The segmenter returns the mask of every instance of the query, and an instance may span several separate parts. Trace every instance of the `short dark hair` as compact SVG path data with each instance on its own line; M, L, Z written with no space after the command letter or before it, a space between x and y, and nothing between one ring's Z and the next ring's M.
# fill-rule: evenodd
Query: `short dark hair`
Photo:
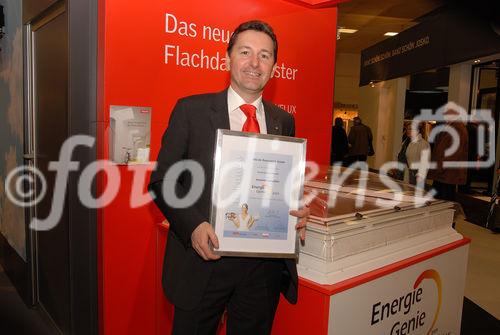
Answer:
M258 20L251 20L253 21L248 21L240 24L234 31L230 39L228 44L227 51L228 55L230 54L239 34L244 31L251 30L262 32L268 35L272 39L274 48L273 52L274 60L275 64L277 60L278 48L278 42L276 36L272 27L268 23Z
M341 117L337 117L336 119L335 117L335 125L339 127L342 127L343 125L343 119Z

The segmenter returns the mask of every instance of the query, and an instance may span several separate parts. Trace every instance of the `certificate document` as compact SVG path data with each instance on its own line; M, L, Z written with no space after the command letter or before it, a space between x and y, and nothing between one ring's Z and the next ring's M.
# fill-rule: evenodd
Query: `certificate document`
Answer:
M216 144L214 178L213 182L211 223L219 239L219 248L213 251L221 255L233 255L255 257L296 257L298 252L295 226L298 219L288 214L290 209L299 209L303 188L305 161L305 140L296 138L219 130Z

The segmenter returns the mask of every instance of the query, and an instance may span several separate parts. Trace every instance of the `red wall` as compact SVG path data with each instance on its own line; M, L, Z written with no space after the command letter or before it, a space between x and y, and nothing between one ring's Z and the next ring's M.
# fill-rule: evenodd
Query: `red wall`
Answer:
M170 112L178 98L191 94L224 90L229 81L229 74L223 71L177 66L173 57L165 64L165 45L179 45L181 52L198 53L202 50L211 56L219 52L221 59L225 56L226 43L203 39L203 25L231 31L242 21L258 18L269 22L274 28L279 41L278 65L297 69L295 81L277 78L271 80L264 95L266 99L287 106L296 119L296 136L308 139L308 159L324 164L329 162L331 122L333 103L333 88L337 9L333 7L316 9L307 8L296 3L282 0L198 0L182 1L150 0L142 2L119 0L102 0L100 4L99 43L99 72L98 95L100 99L100 111L97 116L98 150L100 158L107 159L109 116L109 105L152 106L151 159L155 159L159 149L160 139L167 124ZM124 166L120 166L121 184L118 197L99 212L100 294L101 334L152 334L169 325L168 316L162 313L170 308L158 288L165 231L158 228L157 223L164 219L152 203L132 210L129 204L131 189L133 174ZM197 37L184 36L166 32L166 13L175 14L180 28L180 21L196 24ZM106 184L102 175L99 181L101 190ZM149 166L144 165L137 168L143 171ZM145 180L143 186L144 193L147 185Z

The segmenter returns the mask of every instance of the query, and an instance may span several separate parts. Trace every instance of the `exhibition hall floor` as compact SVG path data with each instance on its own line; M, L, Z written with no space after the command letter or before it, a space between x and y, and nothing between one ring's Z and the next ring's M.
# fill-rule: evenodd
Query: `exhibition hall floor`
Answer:
M463 220L457 220L456 230L466 237L471 238L472 242L470 246L469 258L466 281L465 296L498 319L500 319L500 234L494 234L487 229Z
M456 227L459 232L472 239L470 250L465 292L464 306L462 320L462 335L489 335L500 334L500 234L494 234L486 229L459 219ZM26 307L8 278L0 266L0 334L11 335L9 334L44 335L54 334L35 310Z

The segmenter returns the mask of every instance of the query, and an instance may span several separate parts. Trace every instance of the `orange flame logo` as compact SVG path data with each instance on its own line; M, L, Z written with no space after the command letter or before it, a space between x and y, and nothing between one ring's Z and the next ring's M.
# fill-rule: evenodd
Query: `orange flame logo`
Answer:
M432 269L430 269L423 272L422 272L415 282L413 287L416 289L424 279L433 279L436 284L438 291L438 303L436 312L431 326L428 332L427 331L427 335L431 335L430 334L437 320L440 311L442 299L442 284L441 279L439 274L436 270Z

